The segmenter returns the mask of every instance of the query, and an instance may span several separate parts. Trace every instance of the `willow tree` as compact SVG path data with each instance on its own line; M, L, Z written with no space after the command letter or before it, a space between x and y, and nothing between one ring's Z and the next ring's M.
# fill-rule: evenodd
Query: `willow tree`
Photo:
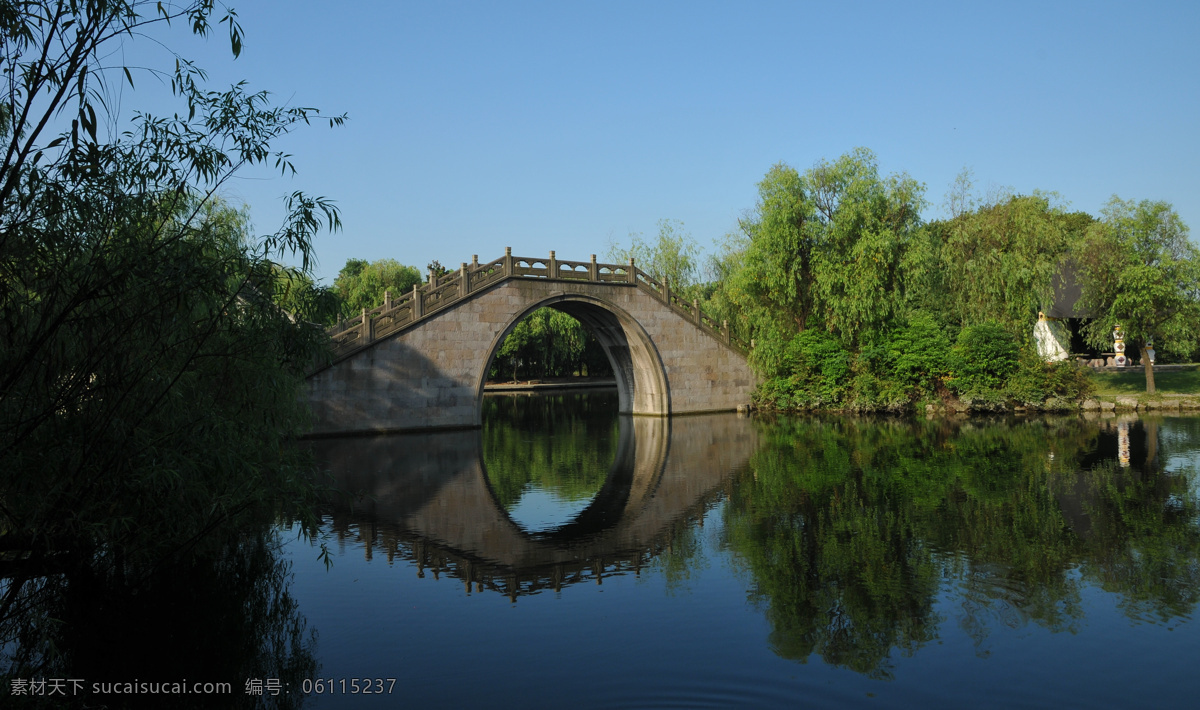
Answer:
M415 267L402 264L393 259L382 259L371 262L360 259L348 259L345 266L341 269L333 284L333 289L340 301L342 316L351 317L360 314L362 309L374 309L382 304L388 291L395 299L422 282L421 274Z
M819 329L852 351L873 338L905 311L908 292L906 274L914 261L930 251L922 247L923 185L904 174L881 176L875 155L862 147L831 162L822 160L803 174L782 163L773 167L759 184L759 200L753 212L739 224L745 236L745 249L730 284L731 295L753 322L756 336L767 348L762 355L770 360L771 344L783 342L796 333L811 328Z
M629 259L634 259L637 266L655 278L667 281L672 289L693 298L699 275L699 247L681 222L677 220L663 219L658 222L658 233L653 241L647 242L640 233L631 233L629 247L622 247L611 243L609 247L609 258L618 263L627 263Z
M997 202L986 202L973 211L963 211L949 221L929 225L940 247L939 286L933 293L938 302L929 304L928 309L943 311L945 318L961 328L996 319L1014 335L1027 340L1040 310L1048 310L1053 301L1056 283L1068 258L1093 219L1085 213L1069 213L1051 203L1052 195L1036 193L1028 196L1012 196Z
M239 214L214 203L212 197L239 168L264 163L293 173L288 157L271 149L272 141L317 117L316 109L272 106L266 93L252 93L241 83L221 92L207 89L201 69L168 51L156 75L169 77L178 111L170 116L135 114L131 121L109 111L116 81L133 84L137 69L110 66L119 43L185 28L203 37L224 26L234 55L241 51L242 31L232 10L222 14L210 0L174 4L132 0L64 0L44 4L0 2L0 136L5 150L0 165L0 559L5 560L0 620L22 619L32 598L26 593L53 572L84 568L134 584L164 563L198 551L213 534L281 502L301 505L312 492L306 467L284 440L302 431L307 419L298 397L305 370L324 349L321 331L277 307L281 255L293 256L304 274L312 262L312 239L323 227L339 225L330 201L296 192L286 199L287 216L278 231L256 237ZM126 127L107 136L104 126Z

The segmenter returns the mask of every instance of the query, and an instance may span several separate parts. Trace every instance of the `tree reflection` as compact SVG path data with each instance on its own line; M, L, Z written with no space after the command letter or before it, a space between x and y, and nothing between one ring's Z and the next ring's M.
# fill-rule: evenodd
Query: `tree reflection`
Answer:
M9 618L3 629L5 695L15 678L73 678L87 681L73 698L30 696L5 698L14 707L78 707L291 708L302 705L301 680L316 677L318 669L314 654L316 639L287 589L292 575L279 552L280 532L264 527L257 531L230 537L193 556L143 577L144 570L98 568L76 564L24 586L23 614ZM231 693L215 695L92 694L92 683L181 682L229 682ZM276 678L290 694L247 695L246 682Z
M1021 421L910 421L814 418L771 421L762 425L763 444L732 490L725 512L728 542L745 560L754 583L753 594L772 624L771 645L780 656L803 661L812 656L874 676L889 677L892 653L909 654L936 637L942 620L937 599L946 584L958 597L957 622L985 655L990 627L1034 623L1055 631L1073 631L1082 619L1081 589L1087 583L1122 596L1121 608L1133 619L1161 621L1190 614L1200 595L1200 507L1188 488L1193 476L1164 466L1168 458L1156 422L1128 422L1133 464L1124 469L1117 460L1118 434L1114 423L1092 423L1077 419Z
M484 398L483 456L489 484L498 503L508 510L517 503L528 486L534 485L567 501L585 501L593 498L604 485L617 450L619 431L615 415L617 398L614 390L609 397L600 392L584 397L574 394L509 397L497 396Z

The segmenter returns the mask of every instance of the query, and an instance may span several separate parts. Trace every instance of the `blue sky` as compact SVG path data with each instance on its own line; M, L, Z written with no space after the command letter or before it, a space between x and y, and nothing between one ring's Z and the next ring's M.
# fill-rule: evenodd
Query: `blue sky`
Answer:
M278 144L293 155L299 174L286 180L263 170L244 173L227 184L226 198L249 204L258 231L273 231L282 216L278 198L296 188L336 199L345 230L318 240L318 276L330 283L347 258L392 258L421 268L435 258L445 265L499 256L507 244L518 254L584 259L637 231L652 237L659 219L677 219L708 250L755 203L757 182L776 161L802 169L862 145L876 152L883 173L905 172L927 185L928 219L940 217L944 194L962 168L972 168L978 187L1057 191L1072 208L1096 214L1110 196L1171 201L1190 227L1200 224L1200 2L1048 3L508 2L319 2L266 0L235 5L247 36L242 57L233 62L219 34L204 45L172 38L171 46L199 60L217 86L244 79L284 102L350 115L347 125L332 130L320 124L296 132Z

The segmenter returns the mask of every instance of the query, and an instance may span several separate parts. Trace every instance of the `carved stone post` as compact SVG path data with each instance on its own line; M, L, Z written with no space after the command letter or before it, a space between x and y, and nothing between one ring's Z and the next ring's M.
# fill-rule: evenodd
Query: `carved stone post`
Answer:
M548 271L548 278L558 278L558 265L554 249L549 252Z
M469 275L467 263L462 262L460 268L460 297L466 297L470 292L470 285L468 279Z
M438 286L438 278L434 271L431 268L428 272L428 282L431 290Z
M1125 355L1126 347L1124 340L1124 334L1120 325L1116 325L1113 332L1115 356L1113 364L1119 367L1125 367L1128 363L1128 357Z
M589 269L589 281L598 281L598 269L596 255L592 253Z
M412 313L411 320L415 321L423 317L423 306L421 293L418 285L414 284L412 291Z
M693 315L696 325L701 326L702 324L701 312L700 309L698 299L693 299L692 306Z
M363 308L361 312L362 322L361 324L362 342L367 343L373 342L374 338L373 327L373 322L370 318L367 309Z
M390 294L390 290L385 290L384 307L384 312L392 310L392 299Z
M478 269L479 265L478 260L478 254L473 254L472 259L471 266L472 270Z
M503 276L507 277L513 275L513 262L512 258L511 247L505 247L505 254L503 260Z
M636 285L637 281L636 276L636 269L634 256L629 258L628 278L629 282Z
M671 304L670 289L668 279L664 276L662 280L662 294L665 301L668 306L672 305Z
M730 333L727 320L722 320L722 324L721 333L727 345L731 342Z

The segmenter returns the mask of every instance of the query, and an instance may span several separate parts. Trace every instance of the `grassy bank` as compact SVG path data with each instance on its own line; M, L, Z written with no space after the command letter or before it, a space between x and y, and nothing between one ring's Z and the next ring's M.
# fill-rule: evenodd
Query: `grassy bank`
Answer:
M1109 372L1092 373L1092 377L1096 385L1095 395L1131 395L1144 394L1146 390L1144 371L1139 367L1132 371L1119 373ZM1200 364L1181 371L1163 372L1155 372L1156 392L1163 394L1200 394Z

